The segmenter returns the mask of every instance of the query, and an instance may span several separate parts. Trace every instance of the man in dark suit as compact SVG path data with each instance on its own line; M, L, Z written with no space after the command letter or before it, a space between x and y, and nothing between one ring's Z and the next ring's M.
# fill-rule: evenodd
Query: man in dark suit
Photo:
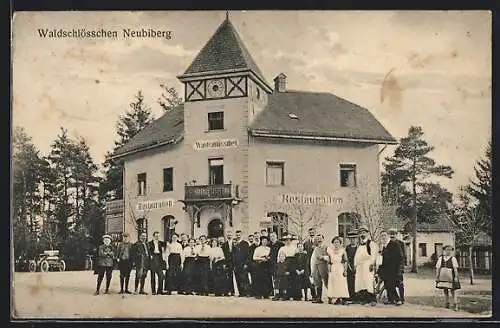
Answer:
M355 287L355 278L354 259L356 252L358 244L358 235L356 231L350 231L346 234L350 242L346 248L347 264L347 281L349 297L351 302L356 302Z
M239 294L239 297L249 297L249 281L248 270L249 248L249 243L242 239L242 232L239 230L235 232L235 242L233 246L232 253L232 257L236 282Z
M223 243L221 247L223 251L225 259L226 268L228 273L227 282L226 293L230 295L230 296L234 296L235 290L234 292L234 287L233 276L234 266L232 261L233 239L232 232L228 231L226 234L226 239L224 243Z
M401 263L401 266L399 271L400 273L396 278L395 285L397 289L401 303L404 304L405 300L404 285L403 278L404 270L406 262L406 251L404 242L396 238L395 237L395 242L397 242L400 246L402 250L403 255L403 259Z
M248 237L249 248L248 259L248 270L250 278L249 291L250 296L255 296L254 276L255 262L253 261L253 257L255 249L259 246L260 238L260 234L259 232L259 237L257 238L252 234L251 233Z
M327 245L323 244L324 239L323 235L318 234L315 238L315 245L311 260L311 266L312 272L311 272L314 282L314 286L316 290L316 298L311 302L316 303L323 303L322 298L323 285L328 286L328 264L330 260L327 250Z
M277 266L277 260L279 249L284 246L284 243L279 240L278 239L276 232L271 232L270 235L270 245L269 243L270 251L270 264L273 283L273 293L275 297L275 300L279 298L277 290L278 289L277 284L276 270Z
M401 274L400 270L403 260L403 253L400 244L396 241L396 237L397 231L391 228L388 232L390 239L386 246L382 250L382 263L384 284L387 291L388 302L392 304L401 305L402 303L398 296L396 289L396 282Z
M145 232L141 232L138 241L134 244L133 249L133 261L135 268L136 272L135 279L135 294L137 294L139 288L139 294L146 295L148 294L144 290L145 281L150 265L150 254L146 240L147 236Z
M159 295L163 294L164 273L163 272L163 255L165 251L166 245L164 241L159 240L159 232L155 231L153 234L153 239L148 243L148 247L151 260L151 290L153 295ZM158 286L156 286L156 276L158 276Z
M307 263L309 267L310 272L311 258L314 248L314 238L316 234L316 232L314 228L310 228L309 227L308 232L309 237L304 242L304 249L307 253ZM309 284L308 287L310 288L311 292L311 297L313 300L316 299L316 291L312 284ZM310 282L308 278L307 283L309 283Z

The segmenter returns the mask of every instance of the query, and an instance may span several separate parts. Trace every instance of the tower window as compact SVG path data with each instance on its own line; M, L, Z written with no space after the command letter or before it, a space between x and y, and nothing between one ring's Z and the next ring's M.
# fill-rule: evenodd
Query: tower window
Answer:
M214 112L208 113L208 129L211 130L220 130L224 129L224 112L220 111L222 112Z
M209 159L209 184L212 185L220 185L224 183L224 169L223 171L224 166L224 162L222 158L217 158L215 159Z

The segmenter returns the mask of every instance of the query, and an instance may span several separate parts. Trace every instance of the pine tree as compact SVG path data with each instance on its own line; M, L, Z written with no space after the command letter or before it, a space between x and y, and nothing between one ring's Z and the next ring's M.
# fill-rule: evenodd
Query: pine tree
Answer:
M382 176L382 189L387 197L394 197L398 206L397 211L398 215L410 220L410 226L412 230L413 250L412 272L417 272L417 243L416 239L418 222L433 221L443 214L450 205L452 195L437 183L430 182L429 178L437 176L451 178L454 172L450 166L436 164L434 160L427 155L435 149L423 139L424 134L422 128L412 126L409 130L408 136L400 139L400 142L393 156L385 160L384 167L385 171Z
M35 251L35 246L40 228L39 221L42 209L40 205L42 196L40 188L42 180L41 171L45 163L39 155L39 151L34 145L31 138L26 133L24 129L20 127L15 127L13 137L12 159L13 177L13 190L14 252L16 256L33 256Z
M474 170L475 175L466 188L467 193L478 202L478 208L484 212L483 214L488 218L488 223L484 225L483 231L492 237L492 163L492 151L491 140L487 146L484 157L477 161Z
M134 136L147 125L152 122L154 118L151 112L151 108L144 103L144 97L141 91L139 91L135 96L135 100L130 104L130 108L124 115L120 116L117 125L117 131L118 137L115 141L115 146L113 151L107 153L105 157L105 161L103 165L105 170L105 177L100 186L101 191L101 195L105 200L118 199L123 199L123 163L117 162L111 158L114 151L125 144Z
M163 111L168 111L173 109L183 103L183 99L179 95L177 91L174 87L170 87L166 85L162 84L159 86L165 91L158 100L159 105L165 110Z

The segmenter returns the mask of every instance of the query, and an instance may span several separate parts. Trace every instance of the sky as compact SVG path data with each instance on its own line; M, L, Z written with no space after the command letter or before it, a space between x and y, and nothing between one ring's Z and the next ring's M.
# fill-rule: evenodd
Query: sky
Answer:
M287 74L287 89L329 92L369 109L396 139L404 137L411 125L422 126L424 137L435 149L430 155L440 164L450 164L455 171L453 179L439 182L454 192L461 185L468 183L476 160L481 157L491 136L491 14L486 11L237 11L228 13L232 22L269 83L281 72ZM142 90L146 102L158 118L163 112L157 102L162 92L161 83L183 90L176 76L182 74L225 17L226 11L186 11L148 12L19 12L13 18L13 87L12 126L23 126L43 155L48 154L51 144L63 127L74 137L84 137L88 142L93 159L101 164L105 153L113 148L118 117L124 114L137 91ZM118 38L41 38L38 29L80 29L118 31ZM123 28L172 31L171 38L127 38L122 35ZM391 156L395 147L388 147L381 156Z

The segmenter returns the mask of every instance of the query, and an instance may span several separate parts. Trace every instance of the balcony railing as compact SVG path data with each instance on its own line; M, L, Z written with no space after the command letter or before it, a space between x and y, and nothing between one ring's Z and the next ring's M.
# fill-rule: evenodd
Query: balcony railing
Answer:
M226 199L228 200L233 198L238 197L238 187L231 184L222 184L220 185L203 185L185 186L185 200L222 200Z

